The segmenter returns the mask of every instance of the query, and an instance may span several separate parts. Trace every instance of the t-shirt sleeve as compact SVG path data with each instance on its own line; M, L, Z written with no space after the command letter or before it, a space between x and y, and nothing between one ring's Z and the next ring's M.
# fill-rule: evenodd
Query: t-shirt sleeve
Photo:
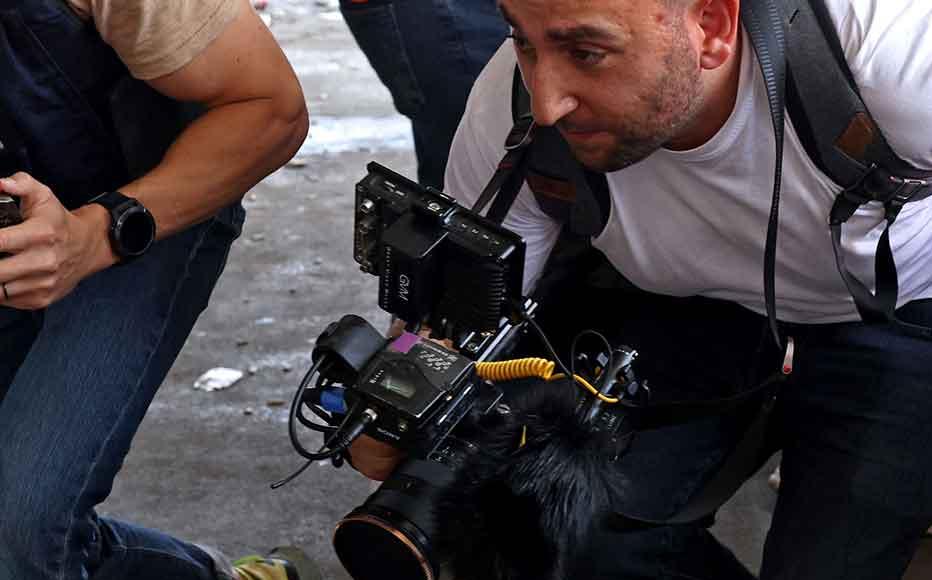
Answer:
M91 19L105 41L111 45L135 77L146 80L157 78L176 71L188 64L222 33L235 18L241 8L242 0L70 0L78 13Z
M464 114L453 141L445 175L445 192L457 199L464 207L471 207L493 175L499 162L505 153L504 142L512 126L511 111L511 88L515 63L514 52L510 42L506 42L479 76L470 95ZM524 292L528 293L534 288L560 231L560 225L542 211L528 188L524 186L503 221L503 226L523 237L526 245Z

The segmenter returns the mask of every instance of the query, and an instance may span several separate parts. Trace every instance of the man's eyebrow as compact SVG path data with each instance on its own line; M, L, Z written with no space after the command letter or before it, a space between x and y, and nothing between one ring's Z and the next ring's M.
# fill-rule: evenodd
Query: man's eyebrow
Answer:
M568 42L586 40L617 41L617 36L608 30L598 26L586 24L581 24L568 27L548 30L546 34L549 39L556 42ZM499 2L498 7L503 17L510 26L517 31L521 28L515 23L515 19L509 13L503 4Z
M596 26L583 24L557 29L548 30L546 34L549 39L558 42L585 41L614 41L618 38L609 31L603 28Z

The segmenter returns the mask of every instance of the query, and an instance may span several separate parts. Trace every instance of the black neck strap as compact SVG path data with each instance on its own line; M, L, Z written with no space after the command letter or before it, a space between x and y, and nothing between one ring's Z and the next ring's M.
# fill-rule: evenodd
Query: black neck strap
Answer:
M775 272L777 241L779 226L779 208L781 189L785 118L786 61L785 52L786 41L780 12L772 2L747 1L740 4L741 18L754 46L767 89L768 99L775 136L775 162L773 195L766 240L764 262L764 285L766 309L771 331L777 344L783 346L777 322L775 291Z

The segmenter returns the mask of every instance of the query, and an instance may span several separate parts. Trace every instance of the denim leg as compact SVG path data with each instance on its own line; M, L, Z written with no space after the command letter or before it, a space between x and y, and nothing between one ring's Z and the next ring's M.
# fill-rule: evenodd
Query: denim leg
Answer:
M42 325L43 312L22 311L0 307L0 404L1 404L18 369L25 358Z
M639 379L649 381L652 401L719 398L755 385L780 366L780 352L768 342L765 319L738 306L713 300L672 298L636 292L610 291L601 296L590 290L589 300L567 301L573 322L584 328L602 329L613 343L627 344L640 352L635 367ZM614 465L615 512L643 519L662 520L674 516L699 492L743 434L748 421L756 414L756 406L718 417L639 431L627 451ZM754 577L706 528L710 521L674 526L617 526L611 519L594 527L587 549L577 561L570 577L597 580L685 579L696 580L749 580ZM570 341L579 329L565 326L548 328L554 341Z
M767 539L761 576L764 580L871 580L901 578L932 518L932 341L908 337L882 325L849 324L799 331L796 366L791 384L783 391L781 428L785 444L781 469L782 483L771 529ZM932 300L905 306L901 315L905 320L932 323Z
M493 0L370 0L363 2L341 0L342 13L357 42L383 83L391 92L396 109L411 120L418 163L418 178L421 183L441 188L448 154L452 139L464 110L467 97L478 74L504 40L508 29Z
M587 551L568 577L593 580L755 580L754 576L738 561L729 549L724 546L705 528L697 525L684 525L646 528L634 531L613 529L610 525L599 528L590 539Z
M33 341L0 406L0 580L93 580L167 578L207 580L214 578L213 561L200 549L149 530L95 517L94 508L107 497L144 414L210 295L242 222L242 208L237 205L196 227L158 243L141 259L109 269L82 282L69 296L47 309L34 341L29 337L30 325L18 326L23 340Z
M420 182L442 189L444 173L450 147L464 110L469 93L478 75L506 37L508 28L493 0L403 0L395 4L403 31L407 30L405 37L418 83L424 93L425 101L423 109L411 117L418 162L418 174ZM424 22L431 24L429 29L424 28Z

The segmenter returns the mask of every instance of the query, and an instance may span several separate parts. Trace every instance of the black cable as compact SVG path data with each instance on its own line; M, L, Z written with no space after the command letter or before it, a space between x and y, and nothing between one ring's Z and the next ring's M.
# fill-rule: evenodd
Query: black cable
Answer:
M352 414L352 410L344 419L340 426L336 428L330 438L326 439L317 454L308 452L298 440L291 416L289 422L289 434L292 438L292 443L299 455L309 460L290 476L271 484L271 489L278 489L291 482L299 476L316 461L339 457L346 449L352 440L325 451L330 445L339 430L343 428ZM302 387L297 390L301 393L307 382L307 378L313 374L320 365L320 361L317 362L302 382ZM363 428L368 423L365 416L356 423L362 423ZM295 413L293 404L292 413ZM360 433L362 428L357 428Z
M562 373L568 378L572 380L573 375L567 367L562 361L554 348L543 331L535 321L521 308L520 313L521 317L533 328L548 350Z
M593 335L602 341L606 348L606 352L609 358L609 361L605 368L611 368L613 365L613 353L611 345L607 338L602 334L594 330L588 329L579 333L572 342L570 355L571 357L570 369L575 376L576 349L578 341L584 336L589 335Z
M299 440L296 429L298 410L303 403L303 397L309 383L328 356L324 355L310 368L302 380L297 390L293 399L289 415L288 432L292 445L299 455L311 461L326 459L332 456L325 453L312 453L306 450Z
M319 396L315 396L313 402L308 402L302 394L302 400L303 404L299 406L296 417L302 425L314 431L326 434L332 434L336 429L334 414L322 409ZM332 382L324 376L320 376L314 388L307 391L310 392L319 393L324 390L337 388L341 390L345 390L342 385L338 387L332 386ZM313 421L304 414L304 407L309 408L316 416L326 422L326 425L318 423Z
M297 416L298 421L304 426L314 431L326 434L331 434L336 431L336 427L331 425L322 425L313 421L304 415L303 407L306 406L311 408L315 415L329 422L330 417L324 416L322 411L321 411L314 406L306 402L298 409Z
M289 476L270 485L271 489L276 490L291 482L303 473L306 469L310 467L314 462L313 460L308 460L304 465L295 472Z

